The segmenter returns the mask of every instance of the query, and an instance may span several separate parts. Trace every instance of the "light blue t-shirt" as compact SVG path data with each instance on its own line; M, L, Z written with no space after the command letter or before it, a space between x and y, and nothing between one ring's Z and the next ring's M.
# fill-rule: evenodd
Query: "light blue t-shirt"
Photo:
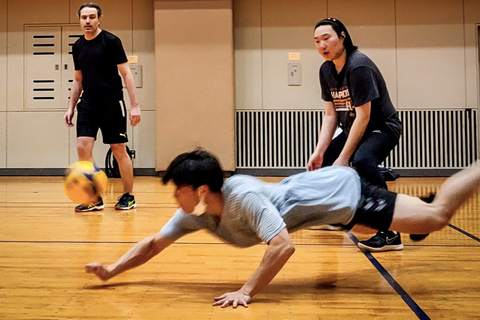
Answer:
M162 235L175 240L191 232L201 229L208 230L226 242L241 247L250 247L263 241L267 243L285 227L291 232L314 225L325 224L339 224L346 225L352 220L361 196L360 180L358 174L351 168L340 166L333 166L297 174L287 178L279 183L268 183L252 176L236 175L226 180L222 189L224 197L224 204L223 213L220 221L208 212L201 215L187 214L180 208L160 231Z

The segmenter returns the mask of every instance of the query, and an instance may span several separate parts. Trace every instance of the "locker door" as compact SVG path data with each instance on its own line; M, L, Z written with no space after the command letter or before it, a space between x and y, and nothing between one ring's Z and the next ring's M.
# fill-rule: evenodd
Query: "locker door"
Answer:
M61 72L60 68L61 64L61 27L25 26L25 33L25 109L30 110L39 110L58 109L62 108L60 99L61 95Z
M62 106L66 109L68 105L68 100L70 96L70 90L74 75L74 66L72 54L72 46L77 39L83 35L79 25L73 25L71 26L63 26L62 29L62 95Z

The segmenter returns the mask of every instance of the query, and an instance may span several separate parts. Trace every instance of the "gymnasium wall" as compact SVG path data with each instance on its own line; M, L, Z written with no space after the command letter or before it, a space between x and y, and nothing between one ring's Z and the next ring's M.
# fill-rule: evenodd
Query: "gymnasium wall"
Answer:
M326 17L337 17L345 23L355 44L375 61L386 79L392 99L399 110L432 109L451 109L478 108L478 58L475 23L480 23L480 2L475 0L300 0L234 0L235 55L236 67L236 110L298 110L323 109L318 82L318 69L323 61L314 48L313 29L316 22ZM288 86L288 62L301 63L302 73L302 86ZM300 60L289 61L289 53L299 53Z
M24 55L25 43L24 34L25 26L77 26L80 34L79 20L76 13L83 0L57 0L41 1L19 0L0 0L0 73L8 75L0 78L0 168L12 169L45 168L65 168L69 163L76 161L75 128L68 129L63 122L63 116L67 108L67 102L60 108L33 110L27 106L25 96L25 59ZM129 129L129 147L136 150L135 168L153 168L155 159L155 136L151 133L155 131L154 102L154 72L152 67L154 63L153 24L153 0L128 0L98 1L104 12L101 28L112 32L121 38L128 56L137 56L139 65L143 65L143 75L142 88L136 88L142 110L142 122L138 127ZM101 142L101 135L99 134L94 152L95 159L102 167L108 147ZM129 106L128 96L125 89L125 100Z
M346 24L356 45L376 62L386 79L392 99L399 110L455 110L469 108L477 109L479 104L478 51L476 24L480 24L480 0L233 0L233 13L235 68L235 110L239 112L251 110L280 111L289 110L298 111L323 109L318 82L318 69L323 60L315 50L312 37L314 24L323 17L333 16L339 18ZM24 24L79 24L75 13L82 0L0 0L0 73L7 77L0 77L0 169L31 168L62 168L76 159L74 131L65 127L63 123L64 110L46 111L26 111L24 100ZM131 140L128 146L137 150L136 168L155 168L155 156L155 77L153 0L98 1L106 12L101 26L121 36L128 55L137 55L143 70L143 87L137 89L143 111L141 124L129 132ZM288 86L288 62L301 63L301 86ZM102 162L107 148L99 143L95 151L97 161ZM183 40L186 50L193 49L189 46L190 38ZM289 60L289 53L299 56L299 60Z
M6 41L7 37L6 12L6 8L7 0L0 0L0 74L6 76L0 76L0 168L6 168L6 113L7 79L6 74L7 58L6 60L7 45Z
M234 95L234 77L232 0L183 1L156 0L154 4L155 8L155 31L156 103L156 147L156 171L165 171L173 158L182 153L200 146L214 153L219 158L224 171L234 171L236 167L235 160Z

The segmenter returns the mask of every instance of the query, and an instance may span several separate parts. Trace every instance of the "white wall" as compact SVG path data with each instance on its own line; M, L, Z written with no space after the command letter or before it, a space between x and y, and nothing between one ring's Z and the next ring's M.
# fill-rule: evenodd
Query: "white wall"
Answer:
M24 36L23 32L25 24L56 24L78 24L77 10L84 0L56 0L40 1L18 0L0 0L0 73L8 76L0 80L0 168L63 168L77 160L75 127L69 130L63 123L63 115L66 110L54 110L26 111L24 103ZM154 104L154 90L153 86L154 80L153 62L154 56L153 29L153 0L128 0L106 1L96 1L102 7L103 13L101 27L112 32L121 38L127 55L137 55L139 64L143 65L143 87L137 88L143 119L139 126L128 129L129 139L128 147L137 151L137 157L134 168L155 168ZM109 146L103 145L101 133L99 133L94 151L95 161L103 167L106 152ZM125 89L125 101L129 107L128 95Z
M385 78L392 100L398 109L449 109L478 108L478 59L475 24L480 22L480 1L472 0L306 0L299 1L277 0L237 0L234 11L236 73L236 110L252 109L275 110L282 109L299 110L323 108L318 81L318 69L323 60L316 52L312 37L314 24L325 17L337 17L345 23L355 44L377 64ZM287 85L288 52L299 52L301 56L302 72L302 87L292 87Z

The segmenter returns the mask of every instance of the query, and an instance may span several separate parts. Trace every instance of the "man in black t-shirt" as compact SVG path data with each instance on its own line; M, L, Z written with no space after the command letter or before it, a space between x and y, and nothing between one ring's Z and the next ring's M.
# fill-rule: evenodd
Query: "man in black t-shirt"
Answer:
M64 121L68 127L73 127L73 118L75 107L77 107L77 149L79 161L93 161L92 152L98 130L102 130L103 142L110 145L114 156L118 163L122 180L124 192L115 206L116 210L125 210L135 208L136 204L133 194L133 167L131 159L126 149L127 135L127 112L123 97L123 89L119 71L123 78L128 92L131 104L129 115L131 125L135 126L141 121L141 112L135 90L135 84L121 40L111 33L99 28L102 11L98 4L88 3L82 5L78 11L80 22L84 35L75 42L72 48L72 52L75 68L75 74L72 84L68 109L64 117ZM75 211L90 211L101 210L105 207L101 197L90 203L82 204L76 207Z
M379 186L387 189L387 184L377 166L383 162L394 147L398 144L402 129L402 124L392 103L383 77L376 65L364 54L358 51L343 23L337 19L329 18L318 22L315 27L314 38L317 50L326 61L322 64L319 74L322 93L322 98L325 102L325 115L318 143L308 162L307 169L312 170L331 165L349 166L351 162L365 183ZM358 247L373 251L402 250L403 246L399 234L393 231L381 232L369 240L360 242Z

